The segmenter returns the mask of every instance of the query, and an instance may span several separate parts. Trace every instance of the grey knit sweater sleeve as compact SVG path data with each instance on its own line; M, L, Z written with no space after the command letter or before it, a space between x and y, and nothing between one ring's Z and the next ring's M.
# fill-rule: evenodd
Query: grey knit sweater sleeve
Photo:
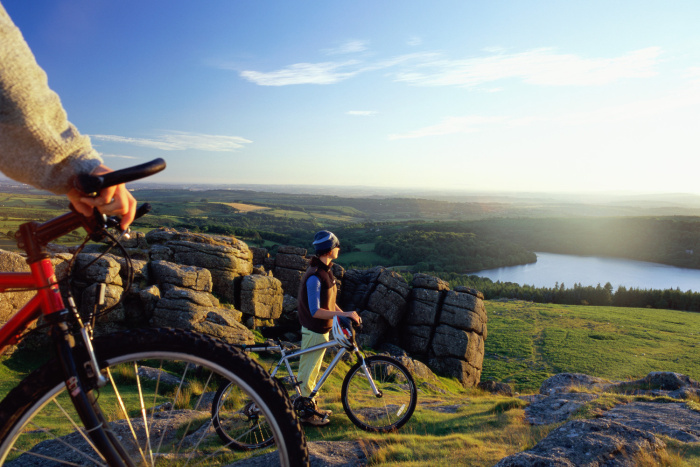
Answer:
M38 65L29 47L1 4L0 5L0 171L14 179L62 195L71 189L70 180L76 173L91 173L101 162L88 137L81 135L69 121L57 94L49 88L46 74Z

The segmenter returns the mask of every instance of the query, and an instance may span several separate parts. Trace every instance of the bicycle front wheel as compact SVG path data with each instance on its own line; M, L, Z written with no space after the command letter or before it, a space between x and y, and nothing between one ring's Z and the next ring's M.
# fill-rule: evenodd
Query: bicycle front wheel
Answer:
M367 374L359 361L349 371L344 379L341 392L341 398L345 412L352 422L361 429L371 432L388 432L396 430L404 425L411 417L415 409L417 401L417 390L413 379L410 373L399 361L387 356L373 356L365 359ZM378 393L374 393L373 384Z
M228 382L253 402L266 419L273 434L281 465L308 465L306 442L291 404L280 388L259 365L234 348L212 338L191 332L168 329L147 329L116 334L97 339L93 342L102 372L111 380L105 387L94 391L101 411L109 423L108 430L114 433L129 457L127 465L225 465L252 454L233 452L220 442L212 427L209 404L217 387ZM46 465L106 465L106 461L92 446L66 392L60 365L50 361L23 380L0 404L0 463L13 466Z

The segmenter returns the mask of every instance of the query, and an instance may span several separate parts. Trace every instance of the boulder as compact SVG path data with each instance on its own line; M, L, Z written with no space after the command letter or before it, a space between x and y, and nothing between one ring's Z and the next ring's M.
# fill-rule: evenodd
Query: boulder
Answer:
M386 323L384 329L399 326L406 312L410 289L404 278L397 273L380 267L362 271L355 270L347 271L344 275L343 288L339 297L341 308L348 310L369 311L381 317ZM369 326L363 327L363 333L371 332Z
M446 325L459 329L477 332L485 339L487 334L487 317L485 307L483 303L483 298L468 292L461 292L456 290L447 292L445 297L440 316L440 323Z
M414 275L411 283L411 287L415 289L425 289L439 291L445 290L449 290L449 283L439 278L422 273L419 273Z
M0 323L4 324L29 300L33 297L34 292L29 291L27 292L8 292L0 294ZM30 268L21 255L4 250L0 250L0 271L7 272L29 272Z
M162 258L178 264L194 266L210 270L213 281L213 292L231 303L235 300L235 288L234 279L251 274L253 268L251 251L245 243L232 237L199 234L188 232L181 232L167 228L160 228L149 232L145 237L150 244L157 244L165 246L172 252L170 259ZM154 259L153 254L150 259Z
M479 334L454 328L446 325L440 325L435 329L433 337L431 351L437 357L452 357L461 359L469 362L474 366L480 369L483 361L484 347L484 340Z
M601 378L578 373L559 373L545 380L540 386L539 393L545 395L568 392L573 389L582 387L588 389L602 388L608 385L608 381Z
M252 332L239 322L240 312L226 308L219 307L218 300L210 294L177 287L173 287L157 302L150 323L154 327L173 327L201 332L234 344L253 344L254 340Z
M115 256L108 254L103 255L96 253L81 253L77 256L74 268L75 276L76 280L91 284L97 282L122 286L123 282L120 273L121 266Z
M433 358L429 359L428 364L431 369L442 375L455 378L459 380L463 386L468 387L476 386L480 380L481 374L481 369L473 367L469 362L457 358L447 357L442 358Z
M273 274L281 283L285 294L291 295L296 297L298 293L300 283L305 271L275 267L273 270Z
M82 294L81 309L81 314L84 318L89 314L96 312L98 316L97 323L122 323L125 319L124 307L119 304L123 291L122 287L112 284L105 284L104 303L102 306L97 305L99 296L99 289L102 284L98 283L94 283L85 288ZM107 313L103 313L109 308L114 308Z
M490 380L485 381L480 381L477 386L481 390L494 394L503 395L512 397L514 394L512 387L509 384Z
M437 322L438 312L440 308L441 291L421 288L415 288L411 290L411 295L405 319L405 323L409 325L415 325L432 326Z
M433 333L433 328L430 326L413 326L409 325L404 328L402 343L402 347L404 348L413 355L428 357L428 350Z
M650 433L626 426L611 420L596 419L594 420L575 420L555 429L532 449L506 457L496 464L496 467L598 466L606 466L637 467L639 456L657 462L665 457L665 443Z
M151 270L154 278L161 290L166 290L166 285L187 288L198 291L211 292L213 289L213 284L211 272L204 268L193 266L185 266L161 260L157 260L150 263Z
M249 315L253 317L257 320L271 320L278 319L282 315L284 296L281 282L277 279L271 276L250 275L243 278L241 284L241 288L240 311L245 315ZM256 320L256 327L259 325Z
M266 260L270 257L268 250L264 248L250 247L253 257L252 261L254 266L264 265Z
M385 334L388 326L388 323L378 314L368 310L364 310L359 313L362 320L362 332L357 335L357 341L360 346L365 346L373 348L378 346L382 342L382 338Z

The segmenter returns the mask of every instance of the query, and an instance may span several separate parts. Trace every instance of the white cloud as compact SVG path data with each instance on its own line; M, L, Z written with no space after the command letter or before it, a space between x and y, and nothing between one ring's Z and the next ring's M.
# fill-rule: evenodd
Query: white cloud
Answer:
M463 117L448 117L443 119L440 123L402 134L392 134L387 137L391 140L419 138L429 136L435 136L462 133L473 133L481 130L484 125L499 123L507 120L502 117L465 116Z
M351 78L363 73L385 69L396 69L390 76L396 81L419 86L449 86L472 87L507 79L517 79L528 84L547 86L587 86L609 84L623 79L652 77L657 74L655 68L662 50L658 47L649 47L611 58L586 58L571 54L558 53L552 48L536 49L519 53L507 54L495 51L486 56L466 59L450 59L441 54L425 52L399 55L370 62L356 60L293 64L279 70L268 72L247 70L240 73L241 77L261 86L281 86L297 84L334 84ZM357 51L361 46L355 45Z
M554 126L579 128L592 127L622 128L622 124L629 122L636 124L644 121L668 124L679 115L685 115L681 111L685 109L696 110L700 108L700 83L696 82L674 92L657 98L632 101L616 105L608 106L585 112L574 112L556 115L533 115L517 117L498 116L490 117L476 115L457 117L448 117L436 124L403 133L389 135L388 139L392 140L438 136L462 133L473 133L497 125L501 128L512 128L539 125L550 129Z
M648 77L656 75L654 68L661 51L657 46L627 53L617 58L584 58L569 54L558 54L552 49L544 48L513 54L500 54L491 56L457 60L439 59L419 64L411 69L397 73L395 77L397 81L424 86L475 86L504 79L519 79L529 84L542 85L599 85L611 83L626 78L635 78Z
M294 64L280 70L270 72L244 71L240 73L240 76L256 84L264 86L281 86L299 84L333 84L342 81L358 74L360 70L348 71L340 71L341 69L356 65L360 62L354 61L347 61L345 62L303 63Z
M245 144L253 142L244 138L235 136L213 135L172 131L165 133L158 137L150 139L142 138L135 138L112 135L91 135L91 138L103 141L121 143L164 150L184 150L191 149L216 152L233 151L240 148Z
M323 49L323 52L328 55L337 55L354 53L358 53L367 50L368 46L368 41L358 40L351 40L335 48Z
M407 45L413 47L417 46L422 45L423 41L421 37L415 36L411 36L407 41Z
M377 114L377 111L365 110L353 110L346 112L347 115L360 116L372 116Z

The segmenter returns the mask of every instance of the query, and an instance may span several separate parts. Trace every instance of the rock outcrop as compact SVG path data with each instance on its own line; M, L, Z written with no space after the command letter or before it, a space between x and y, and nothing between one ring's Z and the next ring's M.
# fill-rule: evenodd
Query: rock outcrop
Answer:
M659 435L689 443L700 443L700 414L685 403L685 399L696 400L700 384L684 375L668 372L654 372L639 380L626 382L612 382L587 375L566 373L553 376L542 384L538 395L520 397L531 403L525 409L527 421L535 425L565 423L552 431L533 448L502 459L496 466L507 467L602 465L637 466L643 459L647 464L664 459L666 445ZM605 394L640 395L650 396L647 401L620 398L620 403L609 409L604 409L608 405L597 407L593 413L596 418L579 420L574 418L582 408ZM654 396L661 397L658 402L653 401ZM678 399L674 403L668 399Z
M283 303L284 297L282 283L275 277L264 275L251 275L243 278L241 285L241 311L248 327L253 328L268 325L274 325L273 321L281 317L283 309Z
M339 299L341 309L358 311L363 321L363 329L358 340L360 344L375 347L382 341L397 343L399 337L397 332L388 332L395 331L402 322L407 308L410 289L403 277L396 273L381 267L376 267L368 270L347 270L344 277L344 286L341 291Z
M95 311L101 314L97 332L108 332L132 326L169 326L204 332L231 343L253 343L252 328L273 327L287 340L298 340L300 328L297 317L297 296L300 280L312 259L304 248L280 246L273 258L266 249L252 248L232 237L209 235L160 228L127 240L127 249L139 258L131 261L135 274L130 292L124 295L124 287L127 282L125 259L110 253L102 255L104 245L92 245L76 258L72 292L84 313ZM475 386L479 381L487 332L487 320L481 294L471 289L461 288L450 289L445 281L419 273L410 284L398 273L382 267L347 271L335 264L332 271L339 287L338 303L344 310L356 310L362 316L364 327L358 338L359 344L375 348L387 342L407 350L406 363L418 372L428 372L427 368L458 379L466 386ZM27 298L6 299L0 302L0 318L11 316ZM0 262L6 261L5 270L27 270L21 256L8 253L0 256ZM64 248L52 258L59 274L64 274L73 256ZM104 287L105 303L101 305L96 301ZM114 306L112 313L102 314L103 309Z
M423 274L417 274L412 282L411 300L405 322L402 345L413 354L428 359L429 366L439 373L457 378L466 386L474 386L480 382L484 352L484 344L487 337L487 317L482 294L474 289L459 287L449 291L449 286L445 281Z
M160 228L149 232L146 236L146 241L151 245L150 260L164 260L183 265L195 266L209 270L213 281L213 291L220 297L234 303L236 295L236 280L253 272L252 253L245 243L232 237L208 235L177 231L172 229Z

